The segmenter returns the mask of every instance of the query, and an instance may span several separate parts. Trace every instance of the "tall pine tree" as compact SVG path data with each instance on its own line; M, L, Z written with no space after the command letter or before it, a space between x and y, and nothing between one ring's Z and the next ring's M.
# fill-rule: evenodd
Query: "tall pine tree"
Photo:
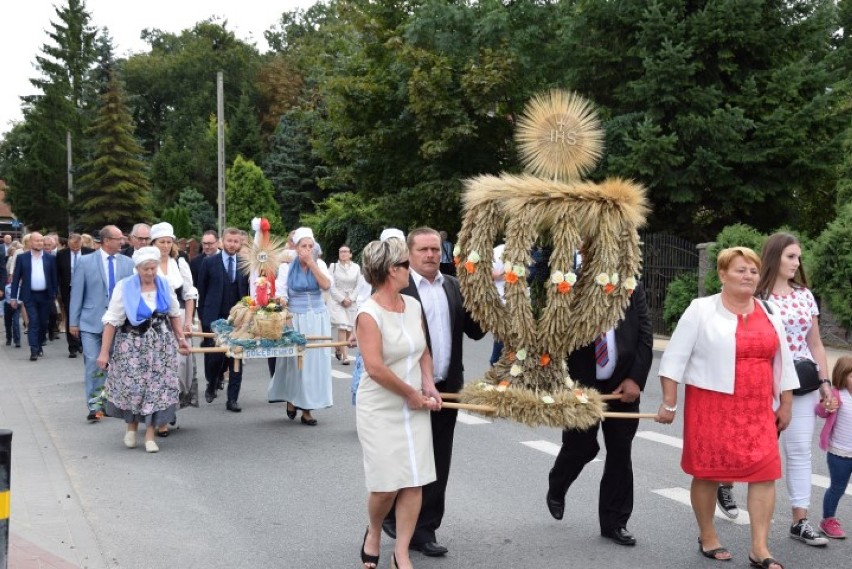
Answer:
M124 98L123 89L114 73L110 79L108 88L103 97L98 116L88 133L97 140L94 159L86 165L85 174L79 179L80 195L79 206L81 210L79 224L84 229L95 229L107 224L114 224L126 230L135 223L149 221L151 217L150 206L150 186L145 170L145 165L139 158L142 153L141 145L135 140L133 122Z

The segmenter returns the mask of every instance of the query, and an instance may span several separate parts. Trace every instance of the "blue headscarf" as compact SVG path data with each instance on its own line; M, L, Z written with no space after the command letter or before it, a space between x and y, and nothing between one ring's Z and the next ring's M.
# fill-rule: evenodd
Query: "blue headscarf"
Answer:
M143 300L141 294L141 277L138 275L134 275L125 279L122 284L123 302L127 319L133 326L137 326L144 321L151 317L154 311ZM170 290L167 282L162 276L156 275L155 282L157 287L156 306L156 312L166 314L168 313L170 306Z

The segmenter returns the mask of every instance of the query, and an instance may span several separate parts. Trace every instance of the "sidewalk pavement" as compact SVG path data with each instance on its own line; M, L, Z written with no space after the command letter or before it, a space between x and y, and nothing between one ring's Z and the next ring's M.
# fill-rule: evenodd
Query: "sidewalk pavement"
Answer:
M28 347L0 346L0 428L13 430L12 446L10 535L8 569L106 569L108 565L101 556L100 547L68 474L49 423L40 413L36 404L40 389L62 383L78 382L80 386L80 401L70 402L81 407L81 428L85 428L82 377L82 358L69 359L64 334L44 347L45 357L30 363Z

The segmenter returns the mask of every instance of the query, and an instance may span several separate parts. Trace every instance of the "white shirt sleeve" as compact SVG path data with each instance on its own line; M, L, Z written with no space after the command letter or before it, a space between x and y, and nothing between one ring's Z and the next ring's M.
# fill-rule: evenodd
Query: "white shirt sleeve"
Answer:
M198 292L193 282L190 268L187 262L182 257L178 257L177 264L182 280L182 296L184 301L193 300L197 300L198 296Z

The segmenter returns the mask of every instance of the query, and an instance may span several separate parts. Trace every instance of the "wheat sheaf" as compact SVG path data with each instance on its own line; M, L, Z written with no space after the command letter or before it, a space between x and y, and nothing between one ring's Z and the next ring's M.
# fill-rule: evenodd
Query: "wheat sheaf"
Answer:
M604 133L593 105L586 99L572 92L561 90L553 90L535 97L528 103L518 123L516 138L521 156L528 172L539 177L563 181L577 180L594 169L603 151Z

